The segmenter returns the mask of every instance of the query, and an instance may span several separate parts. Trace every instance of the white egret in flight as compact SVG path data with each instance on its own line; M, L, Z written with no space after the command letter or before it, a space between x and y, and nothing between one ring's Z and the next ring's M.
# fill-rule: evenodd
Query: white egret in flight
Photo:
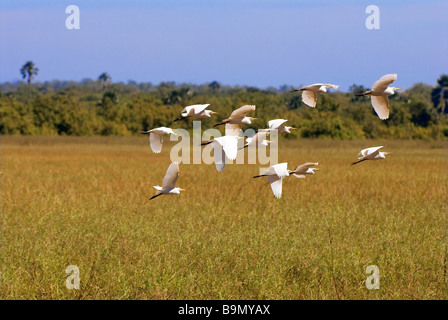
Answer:
M242 129L242 124L251 124L251 121L258 119L256 118L246 116L251 112L256 110L256 105L245 105L237 109L232 112L229 118L223 120L219 123L215 124L213 127L220 126L218 125L226 124L225 129L225 135L234 136L238 136Z
M149 134L150 145L153 152L156 153L160 153L162 149L163 139L163 135L166 134L172 134L176 135L176 133L170 128L164 127L160 127L147 131L140 131L140 133L145 134Z
M371 103L375 111L380 119L384 120L389 118L389 103L388 96L393 95L396 90L401 90L401 88L389 87L389 85L397 79L397 74L386 74L374 83L372 90L368 90L360 94L355 94L358 96L364 96L368 95L371 96Z
M258 145L268 146L268 144L272 141L267 140L267 136L271 133L269 132L265 132L261 131L257 133L252 137L250 137L246 138L246 145L243 147L239 148L239 150L243 149L247 147L250 147Z
M269 129L261 129L259 130L260 132L265 131L270 131L277 130L279 134L288 134L293 130L298 129L291 126L285 126L285 122L289 121L288 120L282 119L275 119L269 121L268 124Z
M158 186L153 187L157 190L155 195L150 198L149 200L151 200L161 195L176 195L180 194L180 191L184 191L186 190L176 187L175 187L179 174L179 166L177 162L172 162L174 163L171 163L167 170L164 178L162 183L162 187Z
M206 110L206 108L211 104L196 104L198 105L193 105L185 107L182 112L180 116L176 118L173 122L184 119L189 118L201 119L204 118L209 118L214 114L218 114L215 112L210 110Z
M376 160L385 159L386 155L391 154L387 152L381 152L378 150L384 147L382 146L377 146L379 147L374 147L368 148L361 150L359 154L358 155L358 161L352 163L352 165L354 165L363 161L368 160Z
M205 145L212 144L214 154L215 162L216 169L220 172L224 170L226 163L226 157L231 160L235 160L237 156L238 138L237 136L223 136L221 137L217 137L210 141L202 143L201 145Z
M327 92L327 88L337 89L340 85L330 84L317 83L311 85L305 86L299 89L295 89L291 91L302 91L302 101L307 105L311 107L315 107L317 102L317 93L320 92Z
M305 175L310 175L315 174L315 171L321 170L318 168L313 168L311 167L316 166L319 164L317 163L308 162L298 166L294 171L289 170L289 174L294 176L298 178L304 178L307 176Z
M282 179L290 175L287 169L287 163L279 163L281 164L277 164L270 167L261 175L254 176L253 178L263 177L267 177L270 183L274 196L278 198L281 198L282 192Z

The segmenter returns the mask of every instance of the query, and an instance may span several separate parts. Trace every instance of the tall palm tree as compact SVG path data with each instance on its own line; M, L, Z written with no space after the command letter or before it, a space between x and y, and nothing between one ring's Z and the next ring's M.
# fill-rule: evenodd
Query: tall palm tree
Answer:
M103 90L105 89L108 83L110 83L111 79L110 75L105 72L104 72L98 77L98 81L102 82L103 84Z
M27 78L28 88L28 97L30 97L30 85L32 81L34 76L37 75L39 70L35 66L33 62L31 61L27 61L22 67L20 70L20 72L22 76L23 79Z
M435 87L432 92L432 98L434 106L437 110L439 112L444 113L448 113L448 75L444 74L443 73L437 81L439 85Z
M209 85L208 85L211 90L216 91L220 89L220 84L216 81L211 82Z

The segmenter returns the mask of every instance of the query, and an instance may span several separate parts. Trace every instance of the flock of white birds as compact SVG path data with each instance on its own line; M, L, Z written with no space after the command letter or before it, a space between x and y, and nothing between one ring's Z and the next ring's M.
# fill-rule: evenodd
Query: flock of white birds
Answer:
M269 121L267 129L261 129L252 137L246 138L246 143L244 147L238 149L238 141L241 137L243 124L248 125L258 118L247 116L256 109L255 105L245 105L232 112L230 116L213 126L225 125L225 135L202 143L201 145L212 144L216 169L221 172L225 169L226 159L235 160L237 156L238 150L259 145L266 146L271 142L267 138L271 132L276 131L280 134L288 134L296 128L284 125L288 121L284 119L276 119ZM282 182L285 177L292 175L298 178L304 178L315 173L319 169L314 167L318 166L318 162L308 162L298 166L295 170L287 170L287 163L281 163L270 166L262 175L257 175L252 178L266 177L269 181L274 196L280 198L282 194ZM398 88L388 86L397 79L397 74L386 74L373 84L372 89L356 95L363 96L370 96L372 105L379 118L383 120L389 118L389 103L388 96L393 95ZM178 162L172 162L167 170L161 186L154 186L156 193L150 200L162 195L176 195L185 189L175 187L179 174L179 166ZM315 107L317 103L317 93L322 92L327 92L327 89L337 89L339 85L318 83L293 90L293 92L302 92L302 102L311 107ZM210 104L198 104L185 107L180 116L173 121L191 118L196 119L210 118L216 112L206 109ZM150 145L153 153L160 153L163 145L163 135L176 134L171 128L160 127L147 131L140 131L144 134L149 134ZM384 159L388 153L379 151L383 146L362 149L358 155L358 160L352 163L353 165L366 160L375 160Z

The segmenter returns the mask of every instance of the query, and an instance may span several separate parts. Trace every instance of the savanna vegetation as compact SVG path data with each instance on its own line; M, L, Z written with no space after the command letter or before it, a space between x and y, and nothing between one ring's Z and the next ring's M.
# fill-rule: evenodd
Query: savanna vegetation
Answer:
M95 80L76 82L33 82L39 71L34 64L26 63L21 70L24 82L0 84L1 217L0 232L0 299L448 299L448 220L446 202L448 171L448 76L440 76L436 88L421 83L391 98L391 118L385 121L378 119L368 99L353 94L367 88L354 85L349 93L337 91L319 95L317 108L309 108L302 103L299 94L290 92L291 86L264 89L221 85L217 82L200 85L167 83L113 83L110 74L104 73ZM321 170L305 179L284 178L282 199L274 198L267 180L251 178L259 172L260 164L228 165L223 173L217 173L214 164L181 165L177 186L187 190L176 196L165 196L149 201L171 161L169 151L174 144L166 138L161 154L152 154L147 137L137 135L140 130L161 126L192 128L189 122L173 122L185 105L208 102L219 115L203 120L203 128L208 128L242 104L255 104L257 108L252 128L263 128L271 118L284 118L299 129L279 141L279 162L288 162L290 168L307 161L318 162ZM350 167L360 149L383 144L385 151L392 152L385 160L364 162ZM67 290L65 269L72 264L80 268L80 289ZM366 266L377 265L380 271L380 290L366 289ZM292 139L296 137L325 139Z
M288 118L288 124L300 129L287 137L347 139L446 139L448 135L448 75L441 75L435 87L420 83L405 91L391 96L391 108L390 119L383 121L379 120L370 104L369 97L358 97L354 94L367 88L360 85L353 85L350 92L337 91L319 95L317 108L310 108L302 103L300 94L291 92L292 86L285 85L279 88L260 89L255 87L222 85L215 81L201 85L166 82L155 85L130 81L126 83L113 83L110 75L104 72L95 80L86 79L80 82L62 81L31 82L39 72L32 62L27 62L20 70L25 82L0 84L0 134L45 135L70 135L81 136L104 135L135 135L140 131L160 126L187 127L184 123L171 124L186 104L211 103L210 109L219 112L218 116L203 121L203 128L211 127L215 123L230 114L233 109L245 104L253 104L257 106L256 117L261 119L253 123L252 127L256 129L265 127L268 120L276 118Z
M161 183L170 161L169 150L173 142L167 141L161 154L153 155L145 137L64 137L2 136L1 141L2 167L0 267L0 299L448 299L446 182L448 178L447 141L370 141L369 145L382 145L391 153L386 160L366 162L350 167L359 150L366 146L364 141L312 140L280 140L280 161L288 161L290 167L308 161L319 162L320 171L305 179L285 178L282 199L274 198L267 180L251 179L259 170L259 165L228 165L223 173L218 173L213 165L181 165L177 186L187 189L177 196L165 196L148 201L155 192L152 186ZM377 265L380 271L380 290L366 289L366 266ZM76 265L80 271L80 290L66 288L66 267Z

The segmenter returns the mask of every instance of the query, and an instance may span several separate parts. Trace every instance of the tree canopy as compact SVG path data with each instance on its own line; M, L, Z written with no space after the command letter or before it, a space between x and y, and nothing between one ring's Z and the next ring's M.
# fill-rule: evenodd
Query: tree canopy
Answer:
M183 121L172 123L186 105L209 103L212 110L218 112L218 116L202 120L202 128L207 129L230 114L232 110L245 104L255 104L257 108L254 115L261 120L254 121L250 127L257 129L265 128L269 120L277 118L288 119L288 125L299 128L287 137L342 139L389 138L400 139L446 139L448 135L448 119L447 106L448 96L448 75L441 75L435 88L419 82L405 92L390 97L391 110L389 120L379 120L371 105L368 97L357 97L353 94L366 88L361 85L353 85L350 92L335 91L318 96L317 108L310 108L302 103L300 93L290 92L291 86L285 85L278 88L263 89L245 86L228 86L215 81L200 85L183 83L165 82L156 85L131 81L127 83L111 83L111 77L104 72L97 80L85 79L79 82L71 81L21 82L0 84L0 134L48 135L135 135L140 131L160 126L192 128ZM38 73L33 63L28 64L23 73L32 76ZM32 98L28 98L28 87L32 92Z

